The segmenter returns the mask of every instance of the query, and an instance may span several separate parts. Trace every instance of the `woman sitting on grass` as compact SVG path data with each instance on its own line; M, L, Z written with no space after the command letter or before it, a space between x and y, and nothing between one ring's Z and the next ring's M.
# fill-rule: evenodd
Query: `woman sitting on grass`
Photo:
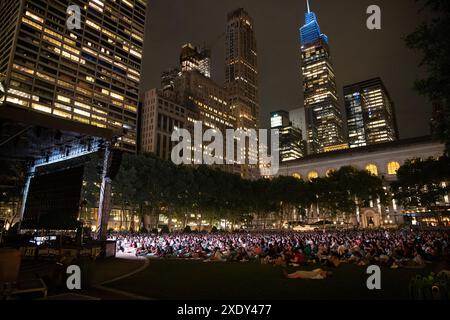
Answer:
M299 265L304 265L306 261L305 260L305 255L304 255L302 250L301 249L297 249L296 251L295 249L294 255L291 261L293 263Z

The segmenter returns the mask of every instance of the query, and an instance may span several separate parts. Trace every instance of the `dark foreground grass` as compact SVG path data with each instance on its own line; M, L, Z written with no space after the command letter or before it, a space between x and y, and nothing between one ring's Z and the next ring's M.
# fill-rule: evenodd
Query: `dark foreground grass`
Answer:
M284 299L302 300L321 299L410 299L408 288L411 278L417 274L428 274L432 269L431 265L422 270L412 269L396 269L382 268L381 280L383 289L371 291L367 289L366 284L367 277L366 268L353 265L343 265L336 269L324 268L333 272L333 277L323 280L312 280L290 279L285 278L281 268L257 263L204 263L200 261L166 260L151 260L147 269L131 277L109 284L110 287L155 299L203 299L212 300L235 299ZM317 267L303 267L302 270L311 270ZM300 268L287 268L288 273Z

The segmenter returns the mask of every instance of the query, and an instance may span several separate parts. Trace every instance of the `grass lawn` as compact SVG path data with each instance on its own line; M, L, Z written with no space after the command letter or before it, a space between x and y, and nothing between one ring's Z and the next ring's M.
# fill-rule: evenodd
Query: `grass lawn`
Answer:
M431 265L422 270L412 269L396 269L382 268L381 278L382 290L369 291L366 286L367 275L366 268L352 265L342 265L336 269L326 269L333 272L333 276L325 280L312 280L290 279L284 278L281 268L270 265L262 265L258 263L204 263L200 261L170 260L151 260L147 269L131 277L109 284L109 287L156 299L203 299L212 300L235 299L292 299L297 300L320 299L409 299L408 285L411 278L417 274L428 274L432 269ZM301 270L312 270L318 267L308 266ZM289 273L300 269L298 268L287 268Z

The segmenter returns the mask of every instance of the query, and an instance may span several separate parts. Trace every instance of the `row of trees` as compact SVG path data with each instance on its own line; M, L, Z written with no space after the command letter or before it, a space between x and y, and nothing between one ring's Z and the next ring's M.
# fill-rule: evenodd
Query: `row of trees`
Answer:
M255 214L263 219L270 214L277 215L281 224L294 209L303 214L314 205L320 206L321 217L355 213L357 207L369 207L371 201L379 200L382 205L388 204L391 194L404 208L417 207L430 208L443 201L450 191L450 161L448 157L442 157L438 160L430 158L425 160L413 159L406 162L397 172L398 180L391 185L391 192L387 193L383 186L382 180L366 171L360 171L352 167L344 167L328 176L306 181L291 177L281 176L270 180L262 179L253 181L245 180L239 176L206 166L176 166L172 162L162 160L150 154L136 155L127 154L123 156L121 167L113 183L113 203L116 208L121 208L122 213L127 209L137 216L153 215L157 219L161 213L186 223L188 217L193 214L202 216L201 220L215 221L222 219L236 223L250 220ZM2 213L2 218L9 224L18 216L26 170L25 164L9 163L2 166L2 185L0 201L12 210ZM84 208L93 208L98 206L100 179L101 158L94 154L85 167L85 179L82 192Z
M418 159L413 159L406 161L404 165L397 171L397 181L392 184L392 190L394 194L394 198L405 208L414 208L419 207L430 208L443 201L445 196L449 194L450 190L449 186L450 176L450 159L444 156L438 159L429 158L424 160Z
M149 154L140 155L124 155L120 170L113 183L113 201L115 206L123 209L130 208L139 216L150 215L157 217L162 213L171 218L176 218L185 223L190 214L201 214L203 220L214 221L224 219L235 223L251 219L254 213L261 217L266 217L271 213L279 214L280 222L295 208L303 213L313 205L319 205L322 214L332 215L354 213L357 206L367 206L370 200L380 199L384 203L388 200L380 178L376 177L365 171L359 171L352 167L344 167L326 177L305 181L291 177L282 176L270 180L264 179L252 181L243 179L238 175L225 172L216 168L205 166L176 166L172 162L162 160ZM100 184L98 170L99 161L95 157L86 168L86 180L83 191L87 205L96 206Z

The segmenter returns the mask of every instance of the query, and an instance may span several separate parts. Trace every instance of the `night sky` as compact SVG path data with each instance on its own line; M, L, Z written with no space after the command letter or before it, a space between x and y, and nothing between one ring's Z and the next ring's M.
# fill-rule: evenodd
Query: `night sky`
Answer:
M259 82L259 93L262 127L269 127L269 112L281 109L292 110L303 105L299 34L299 28L304 22L304 13L306 9L306 0L148 0L147 24L143 67L142 72L143 77L142 90L160 86L160 76L162 71L171 67L178 66L180 46L188 41L197 44L207 43L212 44L212 78L220 84L224 84L224 36L227 13L235 8L244 7L254 19L257 39ZM418 66L420 59L420 53L407 49L402 38L414 30L424 17L424 13L419 13L420 5L413 0L310 0L311 8L317 15L322 30L329 38L332 57L337 78L338 92L342 107L342 86L377 76L382 78L395 104L401 138L407 138L429 134L429 120L431 113L431 106L427 99L418 95L413 89L414 80L421 75ZM380 5L382 12L382 30L369 31L366 27L366 8L372 4Z

